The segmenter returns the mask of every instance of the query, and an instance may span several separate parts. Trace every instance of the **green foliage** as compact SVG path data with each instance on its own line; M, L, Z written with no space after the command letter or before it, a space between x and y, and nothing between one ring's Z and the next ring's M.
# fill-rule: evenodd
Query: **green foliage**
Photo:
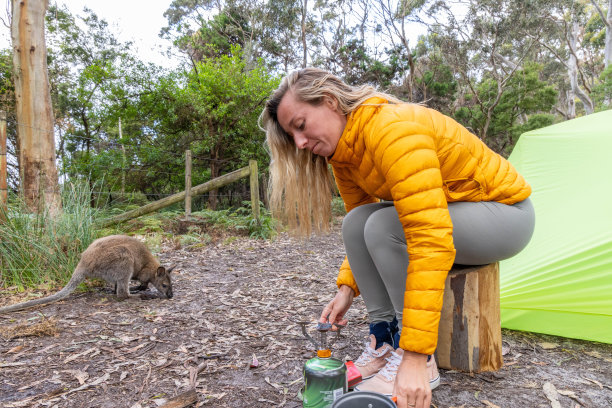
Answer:
M161 177L155 175L154 168L160 174L171 173L183 178L184 167L182 152L191 148L193 159L192 184L196 185L227 172L246 166L251 159L258 160L260 170L265 172L268 159L264 146L264 134L257 125L258 117L268 96L278 84L279 79L270 73L261 60L248 65L241 48L233 46L231 55L222 55L195 64L194 70L184 73L177 73L164 77L155 92L147 96L144 102L155 119L155 142L158 148L147 150L141 159L152 170L151 177L146 183L155 187ZM181 152L172 159L168 157L167 151Z
M341 197L337 196L339 197L333 197L332 202L332 209L331 207L332 216L342 216L346 214L346 209L343 201Z
M611 65L602 72L599 78L600 83L593 88L593 92L592 94L594 103L597 111L607 110L612 108L612 65Z
M0 109L5 110L11 110L14 103L14 86L12 78L12 71L13 67L12 58L12 53L10 49L4 49L0 51Z
M367 47L363 40L354 39L350 39L343 46L339 48L334 58L342 67L341 75L348 84L359 85L366 83L372 84L385 89L391 86L394 79L400 69L398 65L398 59L402 57L400 53L394 54L394 57L387 62L380 61L369 55Z
M427 106L448 114L458 88L458 83L452 69L445 61L440 47L438 43L438 36L434 34L426 36L420 36L415 51L415 58L418 62L414 75L414 82L420 94L416 96L417 100L426 102Z
M215 210L205 210L193 213L192 215L204 221L209 224L214 228L221 228L225 230L233 230L239 233L246 233L250 238L263 239L270 239L274 237L276 233L276 222L273 218L268 210L262 205L260 207L260 216L258 220L253 217L250 205L250 201L244 201L242 207L235 209Z
M553 124L557 121L555 116L551 114L534 114L528 117L527 123L518 124L512 127L511 131L512 143L512 147L517 142L519 137L524 133L533 130L549 126ZM509 154L512 151L509 148L505 153Z
M130 167L131 163L138 161L138 149L144 141L142 131L131 126L131 119L138 114L138 96L150 89L159 71L156 67L146 66L130 55L131 42L121 43L109 29L107 21L98 18L91 10L86 10L85 16L75 17L64 8L50 6L46 23L49 46L49 70L52 93L53 107L57 125L60 130L58 160L60 173L74 179L84 179L99 183L100 188L119 189L121 177ZM119 141L118 118L124 119L123 139ZM127 176L127 184L139 178ZM120 147L120 143L126 146L125 153ZM132 141L132 136L137 136L136 141Z
M270 0L264 1L238 0L214 2L206 0L173 0L165 14L168 20L168 26L162 29L162 36L172 40L178 49L188 56L189 60L193 63L224 55L230 55L232 46L239 46L245 50L245 56L249 63L255 61L259 58L265 58L268 67L282 67L286 70L299 64L302 53L300 37L302 6L301 1L291 0ZM307 18L306 24L308 31L314 30L312 18Z
M601 49L605 48L605 43L606 27L599 13L594 12L588 20L585 26L584 42L591 46Z
M16 286L20 291L24 288L52 282L66 282L70 277L79 260L81 252L97 237L94 225L98 213L89 206L90 192L86 183L70 183L62 187L63 213L55 219L46 213L36 214L29 213L25 204L18 197L12 197L10 204L5 216L6 221L0 224L0 271L0 287Z
M492 148L498 152L508 154L514 145L516 133L515 126L521 126L522 119L532 114L549 112L556 102L557 94L553 87L548 85L539 79L539 73L542 68L539 64L531 63L526 63L523 68L515 73L507 83L503 92L497 104L494 103L499 91L498 82L490 76L485 76L477 85L475 94L467 93L466 98L467 104L456 111L455 118L482 138ZM488 118L489 108L492 108L491 114Z
M242 206L235 210L233 214L237 217L241 217L246 223L246 227L249 237L264 240L273 238L276 234L277 228L277 221L272 217L270 212L260 203L259 219L255 219L252 214L251 201L243 201ZM237 229L245 229L245 223L237 227Z
M244 17L235 9L229 8L223 13L215 15L208 21L202 22L200 27L196 32L184 35L174 42L178 47L190 53L191 57L194 61L201 61L211 58L215 58L225 55L231 55L233 46L245 47L245 43L241 33L250 31L248 23Z

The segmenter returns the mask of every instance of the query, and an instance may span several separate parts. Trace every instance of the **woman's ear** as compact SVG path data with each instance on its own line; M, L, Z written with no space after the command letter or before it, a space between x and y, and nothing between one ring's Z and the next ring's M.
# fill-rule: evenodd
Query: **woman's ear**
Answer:
M336 111L338 108L338 100L334 97L330 95L325 95L324 98L324 100L327 106L333 110Z

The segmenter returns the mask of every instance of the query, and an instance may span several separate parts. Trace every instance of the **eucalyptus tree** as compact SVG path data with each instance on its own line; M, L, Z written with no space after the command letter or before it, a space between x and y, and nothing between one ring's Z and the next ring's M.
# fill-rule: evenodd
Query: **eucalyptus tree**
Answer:
M415 100L426 102L427 106L449 115L453 116L459 106L455 103L455 99L458 88L458 81L453 71L453 68L447 64L435 34L420 36L417 42L413 48L414 52L413 72L411 73L413 85L409 88ZM394 92L401 97L400 88Z
M535 36L530 31L519 25L515 29L515 33L534 39L537 43L539 61L549 65L551 69L544 69L553 73L550 79L556 81L560 94L560 102L555 109L567 119L574 118L581 108L587 114L592 113L595 108L591 94L601 81L600 76L605 66L605 41L596 40L608 36L607 21L602 9L603 0L561 0L552 2L545 0L532 0L529 4L531 11L530 16L537 20L541 28L539 36Z
M590 0L597 12L597 16L592 17L586 28L587 33L584 38L591 44L596 45L604 49L604 70L600 73L599 82L593 88L592 96L597 110L603 110L612 108L612 0L608 0L607 9L607 14L601 5L595 0ZM602 36L602 31L605 32Z
M306 65L312 61L312 56L308 60L308 52L310 47L313 25L312 16L308 13L306 0L302 2L293 0L270 0L264 4L265 19L262 23L261 46L265 52L263 56L270 65L280 67L284 73L294 68Z
M41 212L48 210L51 215L58 215L61 209L61 201L56 164L55 149L54 121L47 69L47 54L45 36L45 15L48 5L47 1L29 1L25 2L15 0L11 1L11 35L13 50L13 74L15 95L16 117L18 125L20 181L20 191L29 209L34 212Z
M381 27L377 26L380 36L384 39L385 43L391 46L386 50L404 57L400 60L396 60L404 62L397 68L401 68L398 73L400 84L400 88L407 88L402 94L409 101L415 101L417 97L414 91L414 84L416 71L414 57L414 44L410 44L409 38L411 34L409 24L421 24L423 20L418 16L427 0L400 0L396 1L386 0L375 0L372 3L374 21L378 21Z
M318 66L344 78L349 83L365 82L363 78L371 58L367 43L366 33L369 16L370 5L365 1L349 1L317 0L313 7L313 18L316 22L313 26L312 56L313 65Z
M208 56L221 54L230 55L230 49L233 44L242 47L244 56L250 63L263 56L269 64L281 66L285 71L302 65L308 44L307 38L310 22L307 13L307 0L227 0L223 1L197 0L174 0L164 14L168 21L168 26L162 29L161 35L174 41L175 45L189 56L193 67Z
M596 0L591 0L591 2L595 8L599 16L604 27L605 32L604 53L604 66L606 69L612 65L612 0L607 0L607 14L603 9L602 5Z
M507 4L500 4L496 1L469 2L463 18L459 18L451 7L444 3L439 3L427 11L431 16L443 14L444 18L437 18L436 24L433 28L437 44L446 63L452 67L460 82L458 100L472 106L471 112L478 112L478 121L471 123L472 130L482 139L486 141L489 136L489 128L493 119L493 114L507 88L509 82L518 70L530 47L513 38L512 25L515 19ZM487 81L486 92L479 88L479 83Z
M395 85L398 75L402 68L401 60L405 56L400 50L396 49L381 35L382 25L375 20L373 3L365 0L345 0L341 1L319 0L314 3L312 14L312 27L311 58L313 65L323 68L343 78L349 84L360 84L369 83L383 89L388 89Z

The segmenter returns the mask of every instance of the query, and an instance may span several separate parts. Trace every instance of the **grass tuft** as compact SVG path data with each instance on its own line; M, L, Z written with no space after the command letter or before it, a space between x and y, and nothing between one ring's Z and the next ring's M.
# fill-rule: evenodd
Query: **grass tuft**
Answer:
M68 183L62 187L62 213L55 218L46 212L38 214L29 212L24 202L18 197L11 197L7 210L2 210L5 222L0 222L0 287L15 287L19 290L47 283L56 282L64 283L68 281L79 260L81 252L97 237L94 227L97 210L90 207L90 191L86 183Z

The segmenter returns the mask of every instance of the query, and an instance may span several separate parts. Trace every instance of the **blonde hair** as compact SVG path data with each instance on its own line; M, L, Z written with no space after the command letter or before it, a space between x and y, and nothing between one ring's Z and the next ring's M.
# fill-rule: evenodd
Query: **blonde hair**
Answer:
M313 232L328 231L331 217L331 203L333 188L332 176L325 157L316 155L306 149L302 150L298 149L293 140L280 126L277 115L279 105L287 92L291 89L297 100L315 105L321 105L326 97L332 97L337 100L338 111L347 116L368 99L375 96L381 97L392 103L401 103L397 98L378 91L370 85L354 87L347 84L339 78L326 71L315 68L307 68L288 74L268 100L259 120L266 135L266 141L271 158L270 167L269 200L271 209L274 216L288 222L290 229L308 237Z

